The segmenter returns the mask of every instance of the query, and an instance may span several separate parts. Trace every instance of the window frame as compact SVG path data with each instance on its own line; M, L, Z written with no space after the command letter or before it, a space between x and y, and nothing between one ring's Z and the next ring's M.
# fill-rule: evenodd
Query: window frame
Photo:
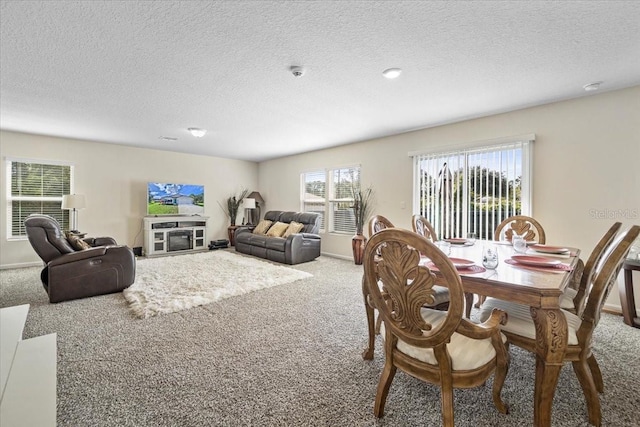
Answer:
M67 161L31 158L12 157L6 156L5 160L6 176L5 196L7 217L6 222L6 241L21 241L28 240L27 234L13 235L13 201L55 202L59 201L61 207L62 201L62 195L58 196L14 196L12 192L12 185L13 179L12 172L13 170L12 163L23 163L47 166L56 166L69 167L69 194L74 194L74 172L75 164ZM69 221L69 211L64 211L60 209L62 215L67 217L67 221Z
M361 175L362 173L360 164L349 164L327 168L310 170L301 172L300 176L301 184L301 197L300 208L301 212L318 212L316 211L307 211L305 204L316 203L322 203L324 206L324 211L323 220L321 224L320 232L339 235L351 235L356 233L355 220L353 222L353 226L344 231L336 230L337 220L334 207L339 204L349 203L354 204L354 197L338 197L336 193L336 189L334 173L341 170L353 170L357 177L357 185L360 186L362 180ZM311 200L305 197L306 193L306 176L312 174L324 174L325 192L323 201Z
M422 215L421 206L421 167L418 159L422 156L430 156L443 158L447 156L464 155L462 181L464 183L468 182L470 166L468 162L469 156L484 153L494 153L499 150L503 152L511 145L515 146L521 143L521 179L520 214L532 216L532 200L533 184L532 177L533 153L535 138L535 134L524 135L493 139L455 145L435 147L429 150L408 152L413 162L413 213ZM452 236L443 236L440 224L434 223L433 225L440 238L453 237L466 237L470 220L468 216L470 210L469 189L468 185L462 185L462 194L461 198L464 202L462 214L457 214L461 224L460 236L457 235L455 227L451 226ZM493 231L489 234L489 222L488 220L480 234L493 240ZM499 216L503 208L498 208Z

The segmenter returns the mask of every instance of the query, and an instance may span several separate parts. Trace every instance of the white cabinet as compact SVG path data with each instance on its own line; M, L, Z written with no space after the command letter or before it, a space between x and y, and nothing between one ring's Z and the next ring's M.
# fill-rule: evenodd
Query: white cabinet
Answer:
M143 219L144 237L144 247L146 256L153 256L207 250L206 238L207 234L207 223L208 217L198 216L165 216L163 217L146 217Z

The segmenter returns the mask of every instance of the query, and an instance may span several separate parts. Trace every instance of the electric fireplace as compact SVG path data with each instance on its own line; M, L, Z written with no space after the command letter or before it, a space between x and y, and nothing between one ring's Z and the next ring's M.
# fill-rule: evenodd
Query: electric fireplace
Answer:
M168 243L167 248L167 252L179 251L184 250L189 250L193 249L193 230L177 230L173 231L167 232L167 237Z

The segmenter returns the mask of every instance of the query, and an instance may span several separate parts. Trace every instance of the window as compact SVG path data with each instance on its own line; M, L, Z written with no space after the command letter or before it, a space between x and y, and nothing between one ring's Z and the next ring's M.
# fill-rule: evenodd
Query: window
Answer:
M301 208L303 212L312 212L319 213L321 217L321 230L326 232L351 234L355 233L355 219L353 209L354 200L353 195L354 188L360 188L360 166L313 171L301 174Z
M479 239L493 239L494 230L501 221L512 215L531 215L530 191L531 149L534 135L480 146L427 154L411 154L414 159L414 210L431 222L440 238L466 237L468 233L475 233Z
M62 196L71 193L71 187L72 165L38 163L22 160L7 160L7 205L8 213L7 218L8 238L17 238L26 236L24 221L31 213L40 213L50 215L59 221L63 229L69 229L69 212L61 209Z

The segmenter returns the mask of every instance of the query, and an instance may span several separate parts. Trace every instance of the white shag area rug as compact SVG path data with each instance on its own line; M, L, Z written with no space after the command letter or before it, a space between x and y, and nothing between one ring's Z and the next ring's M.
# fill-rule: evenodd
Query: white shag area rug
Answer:
M180 255L137 260L135 283L122 292L136 317L147 318L161 314L171 313L211 303L222 299L292 282L313 276L312 274L283 266L225 251L211 251L201 253Z

